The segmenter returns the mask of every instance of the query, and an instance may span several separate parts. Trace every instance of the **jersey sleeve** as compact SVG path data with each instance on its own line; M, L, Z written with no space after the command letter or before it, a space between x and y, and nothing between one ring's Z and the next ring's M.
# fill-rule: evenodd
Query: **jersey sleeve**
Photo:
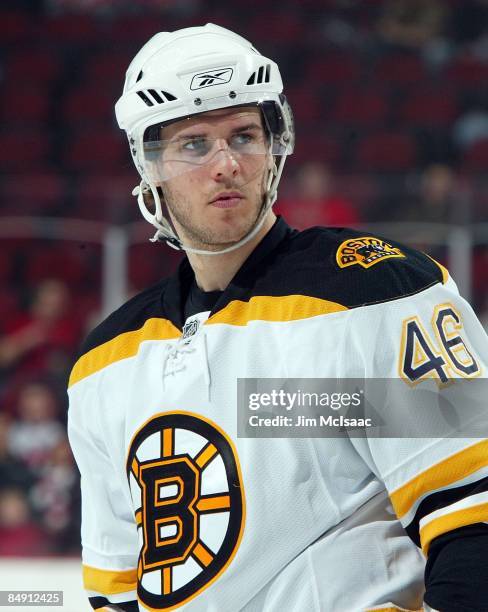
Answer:
M458 383L469 385L486 377L488 358L488 338L468 303L460 297L454 282L446 277L445 281L411 295L359 308L351 312L347 340L351 371L365 379L396 379L395 384L420 388L435 385L455 388ZM377 477L384 482L396 514L412 540L428 555L430 543L436 538L455 529L488 522L488 438L482 437L462 437L454 435L385 438L367 435L361 438L351 438L352 443ZM408 419L409 415L397 412L408 410L408 406L391 401L385 408L386 419L391 414L400 424L402 418Z
M83 581L92 609L103 610L111 604L126 612L134 612L138 610L136 591L138 542L136 525L127 490L107 450L100 421L97 412L98 403L95 392L81 382L69 388L68 433L72 449L81 474L82 514L81 537L82 541Z

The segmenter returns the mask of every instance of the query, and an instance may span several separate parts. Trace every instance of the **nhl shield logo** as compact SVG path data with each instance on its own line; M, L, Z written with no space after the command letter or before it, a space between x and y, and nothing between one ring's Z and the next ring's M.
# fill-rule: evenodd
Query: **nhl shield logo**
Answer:
M191 338L195 335L198 330L201 322L197 319L193 319L186 322L183 327L182 332L182 339L189 342Z
M336 262L340 268L344 268L355 265L358 265L366 269L380 262L390 258L404 258L405 256L400 249L379 238L369 236L350 239L342 242L337 251L336 256Z
M231 80L233 73L233 68L227 67L196 74L193 76L190 87L191 90L198 90L203 88L227 83Z

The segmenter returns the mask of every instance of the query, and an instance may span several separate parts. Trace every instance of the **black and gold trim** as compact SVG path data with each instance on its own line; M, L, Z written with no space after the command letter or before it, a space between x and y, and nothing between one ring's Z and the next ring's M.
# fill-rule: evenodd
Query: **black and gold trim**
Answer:
M180 334L170 321L164 319L152 318L145 321L143 325L137 330L125 332L102 344L95 347L80 357L72 370L69 381L69 387L85 378L97 372L111 364L136 355L142 342L149 340L166 340L178 338Z
M430 542L436 537L453 529L488 520L488 504L466 504L466 507L450 512L448 507L463 500L468 500L471 496L488 491L488 477L484 476L488 463L488 440L483 439L459 451L420 473L390 494L390 498L397 516L401 521L411 539L427 553ZM421 527L420 521L434 512L447 508L446 512ZM480 471L482 475L471 483L457 484ZM406 516L416 507L415 514L406 525ZM417 508L417 501L423 497Z
M420 473L390 494L392 503L398 518L402 519L410 510L419 498L434 490L438 490L450 486L477 471L488 466L488 440L483 439L459 451Z
M443 490L432 494L422 500L418 507L414 517L406 528L407 533L417 546L421 548L420 531L419 523L421 519L433 512L473 495L484 492L488 492L488 476L475 482L461 486Z
M104 597L98 596L96 597L89 597L89 602L91 606L95 611L102 612L110 612L115 609L119 610L122 612L139 612L138 601L119 602L115 604Z
M222 323L233 325L245 325L253 320L274 321L291 321L326 314L332 314L367 305L389 301L413 295L447 279L447 271L427 255L380 237L365 237L353 230L338 228L311 228L300 233L291 228L279 217L275 224L245 262L212 308L207 324ZM134 356L143 340L171 340L181 337L184 320L184 306L195 277L188 259L183 258L176 274L136 296L112 314L90 334L69 379L72 385L119 360ZM371 265L366 269L360 265L340 267L336 257L341 245L358 242L366 239L376 248L374 261L382 261L382 265Z

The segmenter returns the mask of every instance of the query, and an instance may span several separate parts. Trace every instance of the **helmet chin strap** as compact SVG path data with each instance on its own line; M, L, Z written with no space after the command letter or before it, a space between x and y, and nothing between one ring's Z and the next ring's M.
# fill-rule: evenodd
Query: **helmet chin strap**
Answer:
M268 174L265 196L260 213L252 229L239 241L226 248L216 251L197 249L183 243L179 238L167 219L163 215L160 197L156 188L150 183L143 179L140 184L134 188L132 194L137 197L137 201L143 217L158 229L150 242L164 241L173 248L200 255L221 255L236 250L254 238L263 226L267 214L277 199L277 189L287 155L283 155L280 159L278 166L274 163ZM156 210L154 215L149 211L144 200L144 194L151 193L154 200Z

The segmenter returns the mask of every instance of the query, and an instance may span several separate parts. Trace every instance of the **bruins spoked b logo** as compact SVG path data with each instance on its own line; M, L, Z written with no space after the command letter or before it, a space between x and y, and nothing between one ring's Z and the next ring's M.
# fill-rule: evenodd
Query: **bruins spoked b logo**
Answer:
M136 515L141 548L138 567L138 596L142 605L151 610L168 610L187 602L212 583L227 567L236 553L243 532L245 500L238 459L231 440L217 425L195 414L184 412L173 412L156 415L137 432L130 447L127 463L127 471L133 499L138 508Z

